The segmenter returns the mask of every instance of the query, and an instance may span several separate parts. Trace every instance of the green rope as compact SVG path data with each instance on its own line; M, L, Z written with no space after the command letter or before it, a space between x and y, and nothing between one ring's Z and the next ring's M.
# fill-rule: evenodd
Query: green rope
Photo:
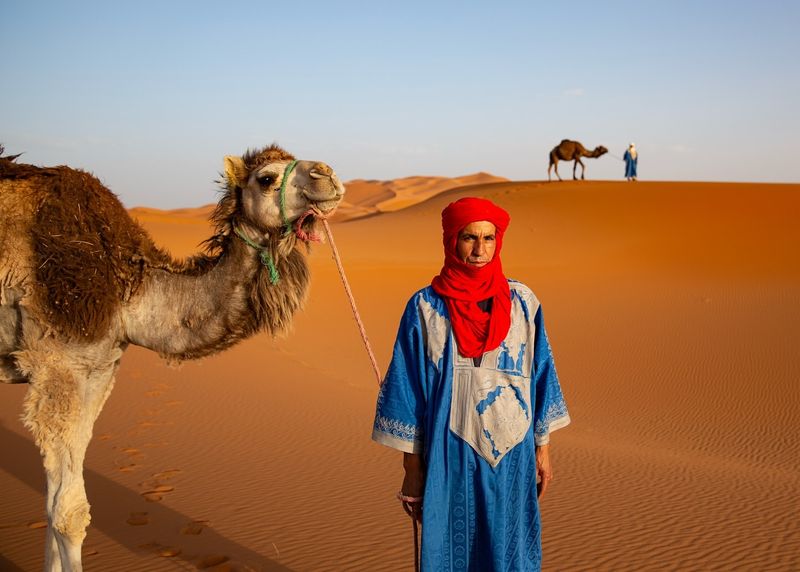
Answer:
M268 249L257 244L250 240L238 227L234 227L234 231L246 244L259 252L259 256L262 263L268 270L270 283L274 285L279 281L279 274L271 255Z
M284 235L287 235L291 233L291 224L286 215L285 194L286 187L288 180L290 174L297 164L296 159L288 164L285 170L281 184L279 197L280 205L280 213L284 227Z

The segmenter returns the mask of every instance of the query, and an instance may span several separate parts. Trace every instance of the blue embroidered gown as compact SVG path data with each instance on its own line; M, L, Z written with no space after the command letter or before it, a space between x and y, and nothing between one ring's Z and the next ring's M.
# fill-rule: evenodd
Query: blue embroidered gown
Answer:
M421 558L422 570L516 571L541 569L540 519L536 494L535 446L549 443L549 433L567 425L570 421L555 369L552 353L544 327L540 305L532 291L519 282L509 281L512 301L511 329L500 347L483 355L479 366L459 355L444 301L430 286L416 293L408 303L402 318L390 366L379 393L372 437L377 442L402 451L423 455L426 467L422 532Z
M634 158L628 149L626 150L623 158L625 162L625 178L637 178L638 154Z

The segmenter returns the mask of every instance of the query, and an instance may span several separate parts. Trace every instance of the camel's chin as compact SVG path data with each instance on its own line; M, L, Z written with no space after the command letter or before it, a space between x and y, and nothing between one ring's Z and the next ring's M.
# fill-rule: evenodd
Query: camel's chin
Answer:
M338 206L341 199L332 199L334 200L322 201L315 203L315 209L319 211L323 216L327 217L332 215Z

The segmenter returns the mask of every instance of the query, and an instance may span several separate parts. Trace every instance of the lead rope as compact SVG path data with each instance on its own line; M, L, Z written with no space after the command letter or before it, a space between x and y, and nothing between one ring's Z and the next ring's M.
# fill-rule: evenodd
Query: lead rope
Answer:
M416 518L412 516L413 529L414 541L414 556L415 572L420 572L420 561L419 544L418 523Z
M348 283L339 254L334 241L332 232L326 219L322 218L323 227L332 251L335 262L353 313L379 385L383 384L382 383L381 375L364 327L357 309L354 297ZM413 525L414 547L414 558L415 572L419 572L420 568L419 549L419 540L418 523L413 513L409 509L405 511L411 516ZM399 492L397 496L402 503L422 503L422 497L408 497Z
M323 218L322 221L327 238L331 247L334 259L354 316L376 377L379 385L382 383L380 372L364 327L357 309L355 301L343 268L334 239L327 220Z

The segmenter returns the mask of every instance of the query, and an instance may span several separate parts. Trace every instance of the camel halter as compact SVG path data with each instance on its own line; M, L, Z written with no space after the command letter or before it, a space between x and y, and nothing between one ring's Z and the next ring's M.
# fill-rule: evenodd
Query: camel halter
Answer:
M273 260L271 253L268 248L258 245L247 237L238 227L234 227L233 229L237 236L249 246L257 251L258 251L261 262L268 270L270 283L274 285L279 281L279 274L276 266Z
M293 159L287 166L284 172L279 193L279 202L281 219L282 219L284 227L284 235L291 233L291 224L286 214L286 201L285 199L287 182L290 174L294 169L298 161Z
M238 227L234 227L234 232L250 247L258 251L261 262L268 269L270 284L275 285L279 280L280 276L271 253L268 248L258 245L247 237ZM285 198L287 185L289 176L296 166L298 160L293 160L287 166L284 172L279 192L279 210L284 229L283 233L285 237L292 232L291 224L286 214L286 202Z

